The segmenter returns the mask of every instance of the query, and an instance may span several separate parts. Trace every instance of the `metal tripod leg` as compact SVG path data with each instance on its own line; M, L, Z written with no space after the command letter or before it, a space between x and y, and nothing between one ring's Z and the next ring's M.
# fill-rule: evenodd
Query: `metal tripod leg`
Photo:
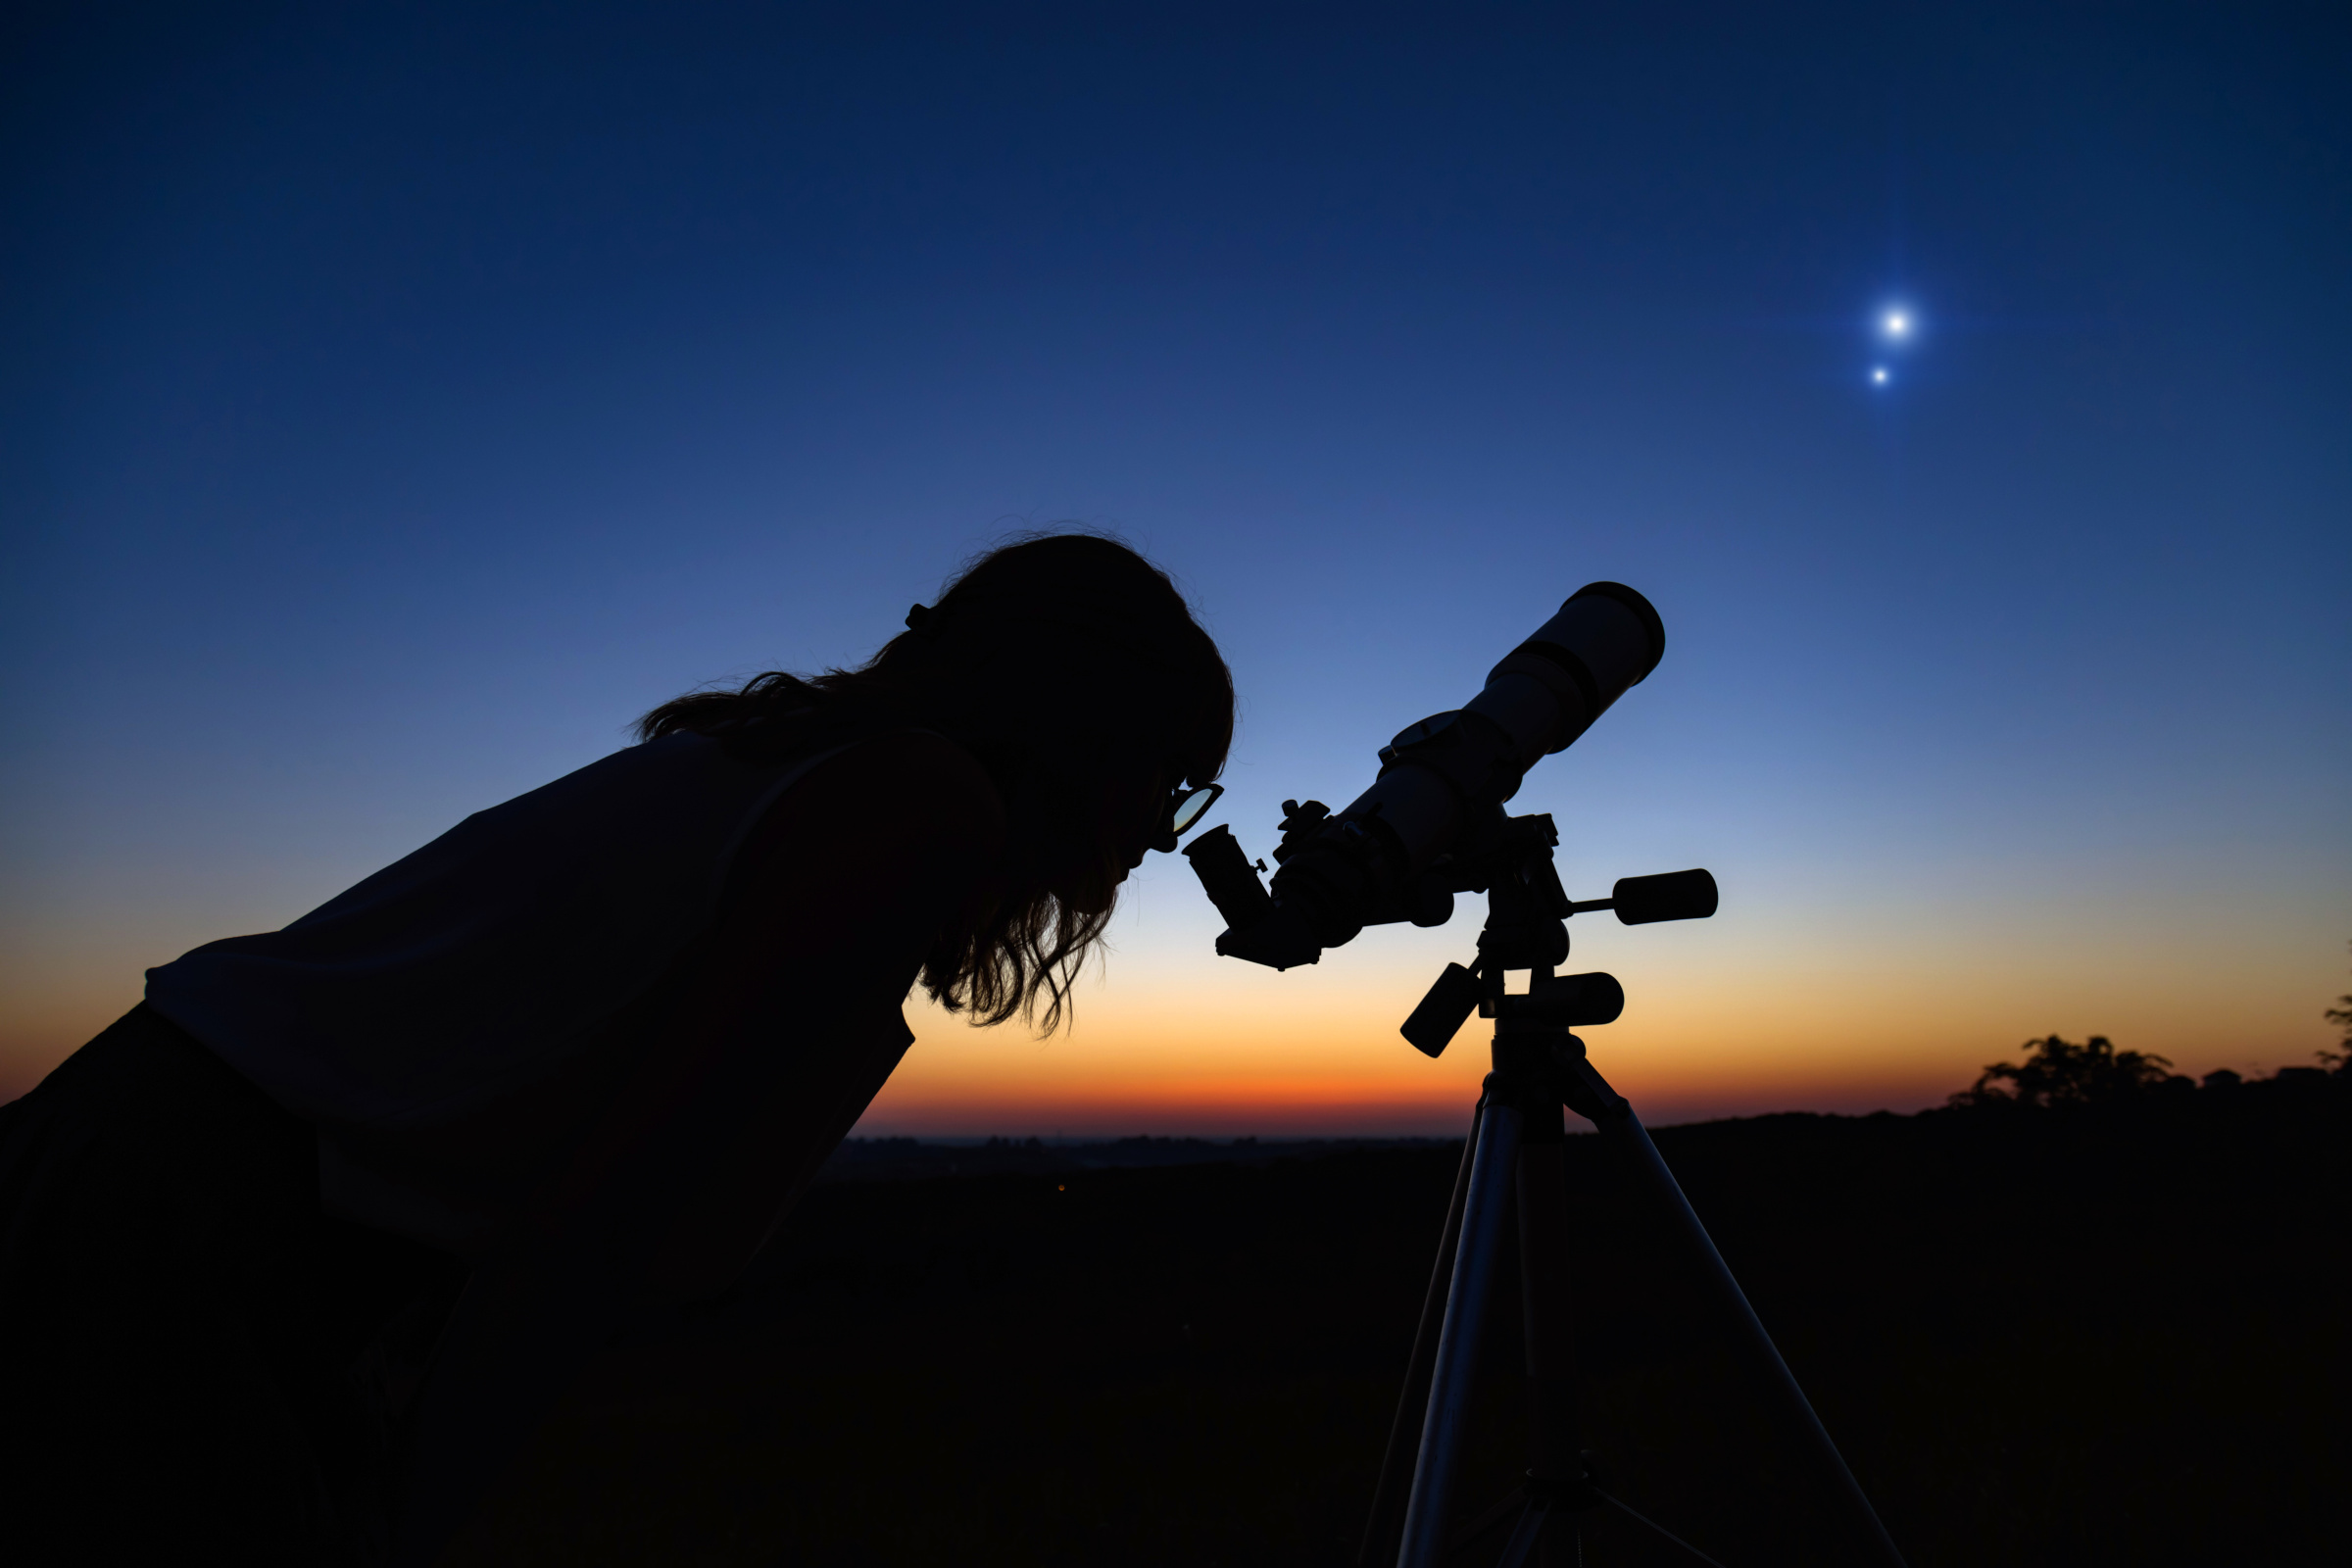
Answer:
M1463 1214L1405 1519L1398 1568L1437 1568L1444 1554L1448 1500L1471 1397L1476 1351L1519 1145L1521 1118L1516 1107L1499 1102L1491 1085L1479 1123Z
M1429 1384L1436 1359L1448 1287L1486 1103L1483 1098L1475 1108L1450 1196L1437 1257L1425 1296L1404 1382L1400 1391L1357 1561L1358 1568L1387 1568L1394 1563L1407 1486L1418 1447Z
M1550 1505L1559 1489L1583 1482L1576 1391L1571 1374L1570 1259L1563 1116L1556 1097L1546 1094L1525 1103L1517 1185L1529 1450L1530 1509L1502 1558L1504 1568L1528 1561L1548 1567L1562 1539L1573 1527L1573 1513Z
M1570 1078L1569 1107L1592 1120L1651 1198L1706 1294L1714 1315L1725 1327L1737 1358L1767 1402L1780 1430L1795 1441L1808 1464L1839 1501L1856 1551L1863 1560L1903 1568L1903 1559L1671 1172L1628 1102L1612 1090L1571 1037L1562 1064Z

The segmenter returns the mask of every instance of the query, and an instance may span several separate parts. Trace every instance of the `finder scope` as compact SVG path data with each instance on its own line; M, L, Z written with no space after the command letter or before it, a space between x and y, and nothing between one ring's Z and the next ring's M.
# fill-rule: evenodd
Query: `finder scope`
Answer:
M1514 796L1528 767L1572 744L1618 697L1655 668L1665 647L1662 620L1644 596L1621 584L1597 581L1584 587L1490 672L1483 690L1460 710L1436 714L1405 729L1380 752L1381 771L1372 787L1337 814L1316 803L1288 802L1270 895L1231 833L1221 826L1184 850L1229 926L1216 942L1217 953L1282 968L1317 961L1323 949L1346 944L1370 923L1443 924L1451 914L1452 894L1488 886L1475 866L1509 829L1500 806Z

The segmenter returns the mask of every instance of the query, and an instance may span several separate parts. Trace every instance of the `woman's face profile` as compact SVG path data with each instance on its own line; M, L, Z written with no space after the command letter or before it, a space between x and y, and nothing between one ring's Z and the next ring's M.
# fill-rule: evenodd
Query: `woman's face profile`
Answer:
M1055 898L1070 907L1083 913L1098 913L1109 906L1117 887L1143 860L1156 832L1170 792L1177 782L1165 765L1145 762L1130 756L1102 760L1097 769L1088 831L1079 835L1090 841L1083 846L1072 844L1072 863L1051 882Z

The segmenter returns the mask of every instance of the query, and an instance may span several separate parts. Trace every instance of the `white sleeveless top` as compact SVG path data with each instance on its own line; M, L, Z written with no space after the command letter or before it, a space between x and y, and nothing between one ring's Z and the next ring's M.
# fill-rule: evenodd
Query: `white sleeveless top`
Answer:
M650 988L715 916L736 852L769 807L803 775L855 741L774 760L742 760L710 738L684 732L618 752L543 787L483 811L276 932L214 941L147 973L147 1003L319 1132L322 1199L331 1213L455 1246L473 1238L487 1216L421 1212L418 1193L390 1191L360 1157L339 1157L336 1129L354 1129L356 1145L381 1142L368 1135L446 1125L559 1068L593 1033ZM898 1051L912 1041L900 1019Z

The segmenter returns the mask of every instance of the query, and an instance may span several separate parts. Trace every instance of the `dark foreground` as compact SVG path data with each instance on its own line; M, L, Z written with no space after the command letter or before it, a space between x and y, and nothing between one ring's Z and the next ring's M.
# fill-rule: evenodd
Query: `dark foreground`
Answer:
M819 1189L739 1298L613 1358L552 1426L467 1559L483 1564L1351 1564L1457 1152L1443 1146L1235 1163L838 1182ZM1980 1111L1860 1118L1783 1116L1667 1129L1658 1142L1916 1568L1967 1564L2340 1563L2352 1559L2352 1378L2347 1377L2352 1096L2336 1080L2188 1095L2098 1112ZM1592 1138L1570 1150L1580 1218L1592 1435L1625 1497L1732 1567L1830 1561L1810 1509ZM1507 1488L1515 1456L1516 1288L1505 1281L1489 1333L1493 1373L1464 1502L1474 1510ZM1686 1561L1603 1519L1586 1536L1595 1565Z

